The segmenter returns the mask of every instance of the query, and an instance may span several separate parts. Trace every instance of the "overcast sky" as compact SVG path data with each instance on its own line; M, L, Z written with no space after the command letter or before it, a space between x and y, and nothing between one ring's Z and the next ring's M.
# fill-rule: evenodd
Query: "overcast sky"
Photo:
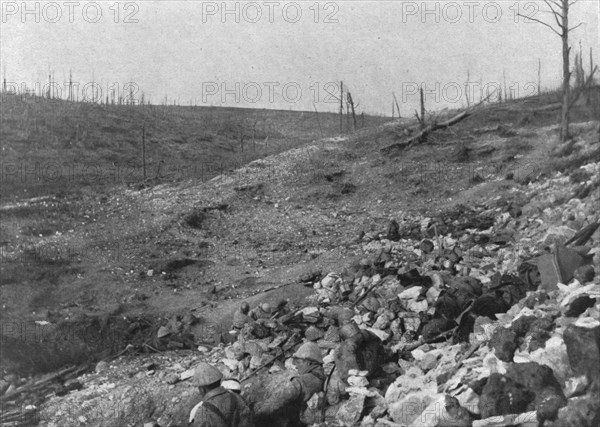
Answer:
M8 82L45 85L48 80L48 69L52 70L65 98L69 94L64 85L71 69L82 99L85 84L101 84L104 99L110 85L123 93L123 86L130 81L154 103L161 103L165 96L182 104L242 106L305 110L336 111L340 79L348 86L361 112L391 114L392 92L396 93L403 115L411 115L418 101L416 92L419 85L424 84L428 108L459 107L465 103L464 86L469 71L471 81L470 90L479 99L479 86L504 86L504 72L508 85L521 96L535 93L537 84L538 59L542 60L542 87L555 87L560 83L561 67L560 38L546 27L517 17L518 13L553 22L543 2L509 1L310 1L304 2L203 2L199 1L77 2L27 2L27 11L23 10L22 2L1 1L0 58ZM581 0L571 9L572 24L585 23L570 36L574 52L582 42L586 70L589 66L589 48L593 47L596 60L600 59L599 0Z

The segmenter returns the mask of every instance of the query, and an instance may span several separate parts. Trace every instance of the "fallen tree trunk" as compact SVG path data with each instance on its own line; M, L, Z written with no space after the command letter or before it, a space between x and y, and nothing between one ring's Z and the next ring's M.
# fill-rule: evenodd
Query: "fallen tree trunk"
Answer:
M85 364L81 366L75 366L67 368L45 377L35 382L26 384L5 395L0 398L1 403L12 400L24 393L34 392L46 386L56 380L64 382L68 379L76 378L78 376L86 370L89 369L89 365Z
M447 128L461 121L472 114L468 111L463 111L463 112L455 116L444 122L431 124L414 136L403 142L395 143L385 147L380 150L383 154L388 154L397 149L407 147L411 145L416 142L421 142L431 133L435 131L440 129Z
M546 106L534 108L526 110L526 111L530 112L534 112L551 111L560 109L562 107L562 103L558 102L560 103L554 103L546 105Z

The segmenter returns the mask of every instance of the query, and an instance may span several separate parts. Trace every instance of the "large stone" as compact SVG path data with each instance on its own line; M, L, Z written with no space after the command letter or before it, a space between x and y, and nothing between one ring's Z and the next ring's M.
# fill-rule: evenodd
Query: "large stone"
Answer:
M529 406L535 399L535 393L508 377L503 375L494 373L488 377L487 381L482 391L479 406L482 418L488 418L493 416L509 414L518 414L526 411Z
M565 343L561 335L555 333L545 344L544 348L537 349L531 352L521 351L517 351L514 356L513 361L517 363L537 362L541 365L545 365L551 368L556 378L560 383L564 383L573 373L570 367Z
M441 356L441 350L436 350L438 351L432 351L427 353L423 358L419 364L419 366L424 370L422 371L426 372L436 367L439 359Z
M600 425L600 395L589 394L584 396L576 397L568 400L567 406L559 409L557 419L553 421L547 421L543 426L552 427L595 427Z
M501 360L507 362L512 362L517 346L517 336L515 332L510 329L504 328L499 328L494 331L488 345L494 350L497 357Z
M580 376L570 378L565 382L565 386L564 390L565 392L565 396L568 398L579 396L583 394L586 390L589 384L586 375L582 375Z
M422 290L422 286L415 286L405 290L398 295L399 300L409 300L416 299L420 294Z
M553 243L563 243L569 239L574 235L576 231L566 226L563 225L559 226L550 226L545 234L540 241L547 246Z
M410 427L440 427L453 426L453 427L470 425L470 420L463 422L455 416L457 414L450 415L447 410L446 396L440 394L433 397L433 399L410 425Z
M600 322L591 318L582 318L575 323L567 327L564 332L563 336L567 349L568 356L571 367L576 374L581 375L586 375L591 384L593 382L600 386Z
M451 329L457 324L452 320L444 318L435 318L426 323L423 327L421 332L423 339L430 339L434 338L443 333Z
M354 394L350 399L342 404L336 415L336 419L344 426L353 426L357 423L361 416L364 408L365 396L358 394Z
M543 255L537 259L537 264L540 274L542 282L541 289L548 291L556 290L558 287L557 283L569 283L574 276L575 270L583 265L587 264L590 262L572 249L558 244L553 252L555 253Z
M442 355L443 351L439 349L429 350L431 351L425 352L421 349L417 349L411 352L411 353L417 362L418 366L425 372L426 372L432 369L437 365L438 361Z
M416 393L412 393L400 400L389 405L388 411L395 423L406 425L412 424L416 421L422 421L418 418L423 418L422 415L426 408L440 396L436 394L434 394L420 392Z
M565 309L564 313L565 317L578 317L588 309L596 304L596 299L592 298L587 295L580 295L572 300Z
M379 329L373 328L365 328L366 330L371 332L374 334L383 342L387 341L390 337L390 334L387 332Z
M411 393L420 392L435 394L437 391L437 384L429 378L426 378L422 370L417 367L413 366L406 369L406 373L400 377L397 378L395 382L390 385L386 391L385 396L386 402L390 405L404 398Z
M238 367L238 361L235 359L222 359L222 363L229 369L232 371L237 371Z
M339 329L338 327L334 326L330 326L327 330L323 338L327 341L337 343L335 342L340 342Z
M530 362L528 363L512 363L507 365L506 375L515 381L520 383L537 394L557 394L562 395L562 388L554 376L552 369L547 366L541 365L535 362ZM537 400L541 400L540 396Z
M510 414L502 416L497 416L475 421L472 423L472 427L508 427L512 426L527 427L538 427L539 423L537 419L537 415L535 411L525 412L527 413L515 414Z
M508 365L506 375L526 388L535 394L535 398L531 403L527 410L537 410L538 416L541 420L550 419L554 419L559 408L566 404L566 399L563 393L561 386L554 376L552 369L547 366L541 365L535 362L528 363L516 363Z
M310 341L316 341L324 337L325 333L320 329L312 325L306 329L305 334L306 339Z
M368 386L369 382L366 377L358 376L350 376L348 379L348 384L353 387L364 387Z

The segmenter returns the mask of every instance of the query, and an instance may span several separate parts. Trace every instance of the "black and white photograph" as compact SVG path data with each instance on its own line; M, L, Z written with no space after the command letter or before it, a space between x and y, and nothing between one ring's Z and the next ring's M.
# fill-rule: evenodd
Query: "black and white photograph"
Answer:
M0 427L600 427L600 2L596 0L96 0L0 0Z

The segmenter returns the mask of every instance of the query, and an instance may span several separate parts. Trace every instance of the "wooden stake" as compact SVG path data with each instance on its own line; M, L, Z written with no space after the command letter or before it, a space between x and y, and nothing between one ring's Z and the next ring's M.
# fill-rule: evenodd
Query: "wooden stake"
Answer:
M145 127L143 124L142 129L142 157L143 175L143 179L146 180L146 155L145 136Z
M313 106L315 111L318 125L321 136L323 139L323 132L320 121L319 114L317 110L317 108L314 102L313 101Z
M353 130L356 131L357 121L356 123L355 108L354 103L350 92L348 92L347 95L348 99L348 103L350 104L352 114L353 124Z
M421 128L425 129L425 107L424 92L422 86L420 89L420 94L421 114Z
M509 100L509 92L507 91L506 78L506 72L507 71L503 70L503 82L504 88L503 92L504 94L504 98L505 102Z
M401 116L399 104L396 97L394 92L392 92L393 97L396 105L396 109L398 114L398 118L401 118Z
M540 104L541 102L541 59L542 58L538 59L538 97Z
M470 72L468 69L467 74L467 80L465 84L465 94L467 105L468 108L470 106L469 89Z
M343 83L344 82L340 81L340 107L339 111L340 119L340 131L342 134L343 130Z

